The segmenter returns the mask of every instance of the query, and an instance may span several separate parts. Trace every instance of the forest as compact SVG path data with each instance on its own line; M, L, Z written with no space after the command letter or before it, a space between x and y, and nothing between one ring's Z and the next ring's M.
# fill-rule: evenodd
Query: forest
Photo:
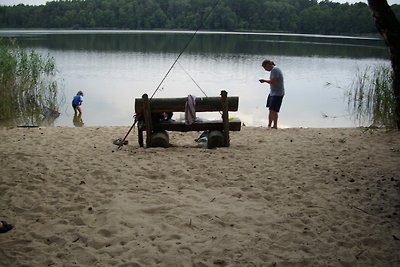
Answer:
M0 6L0 28L13 28L36 29L40 28L53 29L115 29L148 30L160 29L171 30L194 30L243 31L278 32L318 34L333 34L366 35L378 33L366 1L353 4L341 4L327 0L318 2L317 0L58 0L48 2L44 5L36 6L26 5ZM395 4L390 7L399 19L400 16L400 5Z

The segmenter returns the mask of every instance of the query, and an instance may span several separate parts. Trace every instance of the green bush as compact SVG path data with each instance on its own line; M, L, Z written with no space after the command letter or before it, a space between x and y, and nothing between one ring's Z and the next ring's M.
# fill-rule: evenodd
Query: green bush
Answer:
M29 51L19 47L11 40L6 40L0 39L0 121L8 124L41 125L48 124L50 120L54 120L59 114L59 108L61 100L58 96L58 86L55 61L50 55L43 56L34 51Z

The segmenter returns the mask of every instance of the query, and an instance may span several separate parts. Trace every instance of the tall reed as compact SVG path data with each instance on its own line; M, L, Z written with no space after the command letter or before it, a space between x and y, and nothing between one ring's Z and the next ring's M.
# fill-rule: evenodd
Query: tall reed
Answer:
M14 41L10 40L0 40L0 120L15 123L27 125L43 125L47 120L58 117L59 113L59 109L62 99L59 95L58 90L57 72L54 58L49 55L43 56L33 50L29 51L25 49L18 47Z
M361 126L366 124L381 127L396 128L395 99L392 87L393 87L393 71L391 67L387 65L377 65L375 66L366 68L364 71L360 70L356 73L356 77L350 89L348 96L348 106L350 113Z

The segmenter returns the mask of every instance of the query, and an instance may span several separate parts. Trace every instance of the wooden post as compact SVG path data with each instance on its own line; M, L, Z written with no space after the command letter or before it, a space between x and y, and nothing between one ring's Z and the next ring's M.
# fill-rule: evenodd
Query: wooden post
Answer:
M145 122L146 138L146 147L150 147L152 128L152 123L150 105L147 93L142 96L143 104L143 110Z
M139 129L138 127L138 142L140 147L143 147L144 146L143 137L143 129Z
M227 92L224 90L222 90L221 92L221 96L222 114L223 127L224 145L225 147L229 147L230 142L229 131L229 124L228 109Z

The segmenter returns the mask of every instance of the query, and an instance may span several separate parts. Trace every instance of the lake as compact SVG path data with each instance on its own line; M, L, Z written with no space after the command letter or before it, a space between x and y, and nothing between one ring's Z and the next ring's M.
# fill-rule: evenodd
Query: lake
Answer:
M259 78L269 78L269 73L264 71L261 64L264 59L272 59L284 73L286 93L279 116L279 127L354 127L360 125L352 119L348 111L346 95L358 72L372 66L390 63L388 50L380 38L262 33L238 33L216 32L164 31L57 31L37 30L21 31L1 30L0 37L14 37L20 45L44 54L48 53L54 57L59 71L58 76L65 100L60 109L61 114L51 126L73 126L73 112L70 102L77 91L81 90L85 93L82 118L85 126L129 126L133 123L134 107L134 99L139 98L145 93L159 97L184 97L191 94L197 97L218 96L221 90L226 90L230 96L239 96L239 111L230 115L240 118L247 126L266 126L268 113L265 107L265 101L270 86L258 82ZM158 86L187 44L189 44L162 84ZM216 114L200 114L206 119L214 119ZM174 114L175 119L183 114Z

